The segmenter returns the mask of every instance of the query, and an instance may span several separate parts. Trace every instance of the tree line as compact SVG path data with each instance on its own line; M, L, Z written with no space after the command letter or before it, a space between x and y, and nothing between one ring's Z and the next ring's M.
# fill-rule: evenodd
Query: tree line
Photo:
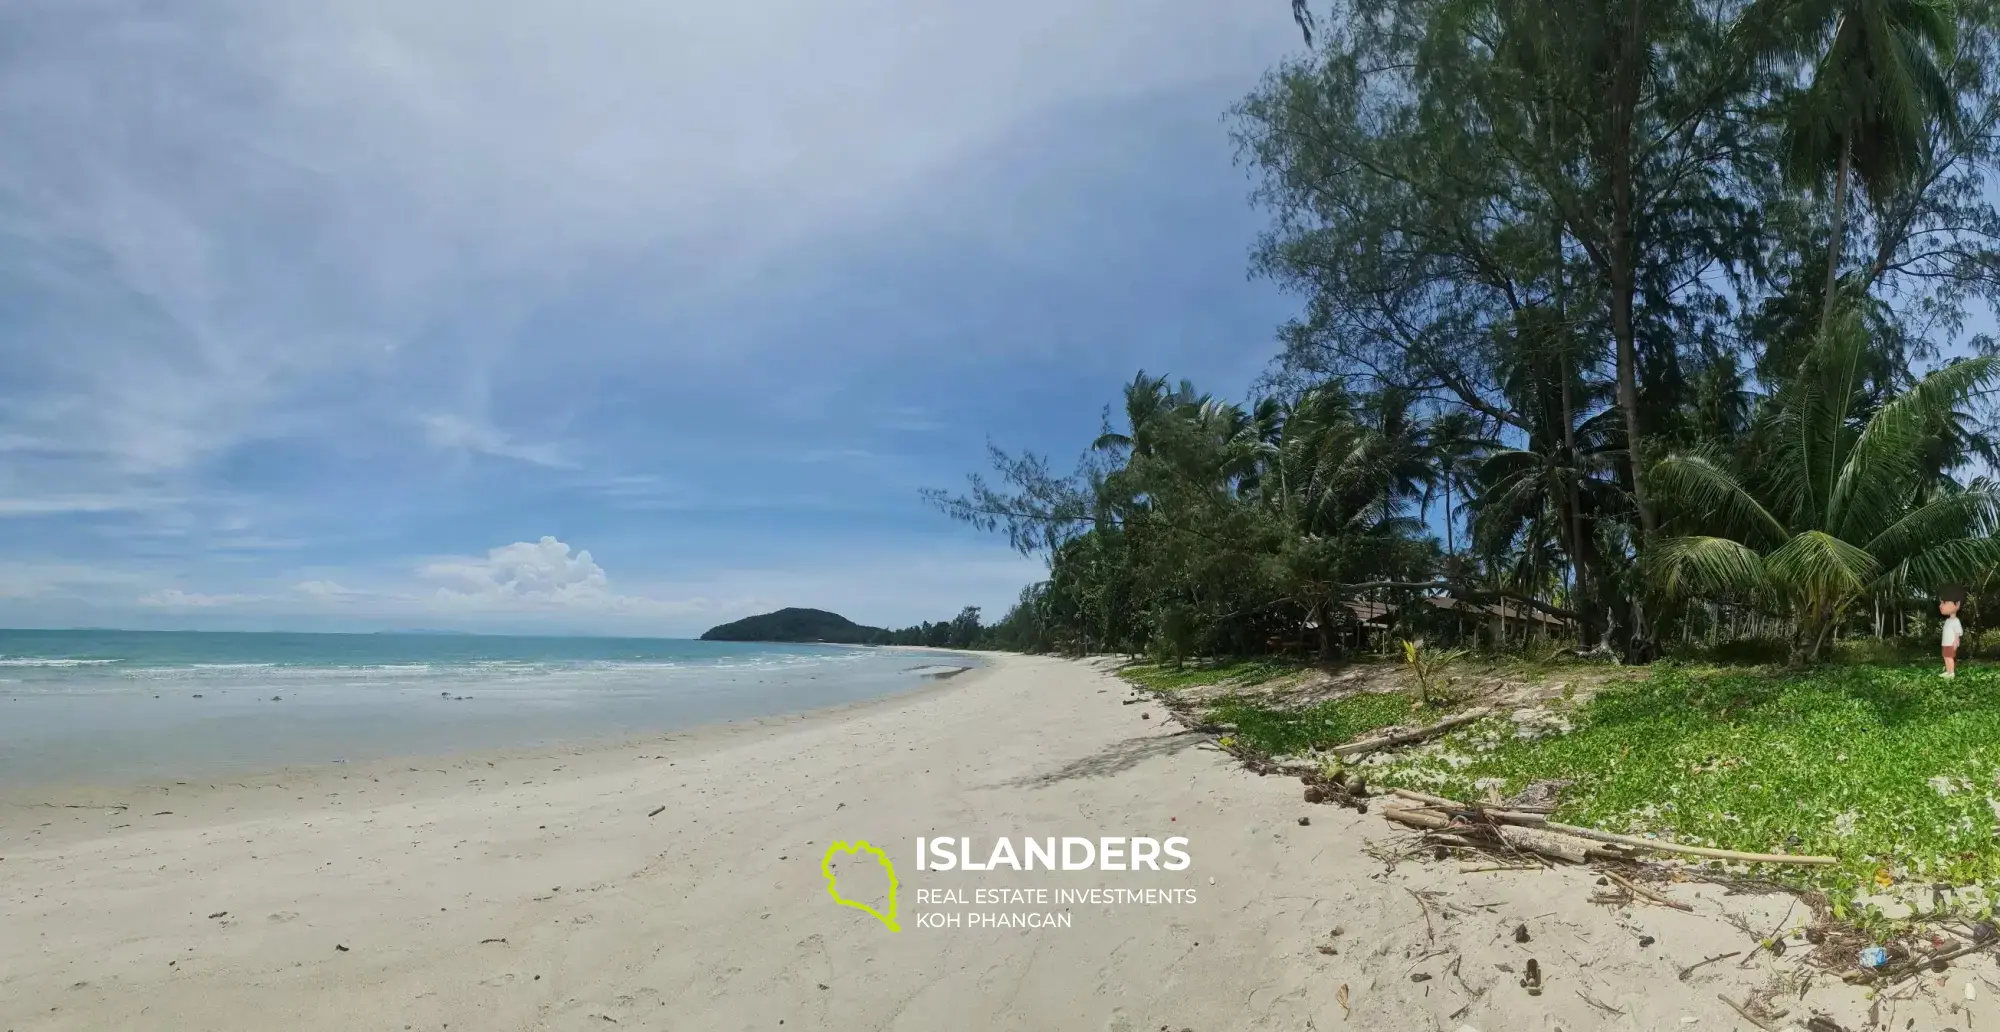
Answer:
M967 606L958 615L949 621L933 622L926 621L898 630L883 629L877 632L868 643L875 645L924 646L944 648L966 648L989 647L990 630L981 625L981 607Z
M1780 639L1795 659L1819 657L1840 634L1891 634L1923 616L1941 586L1984 587L2000 564L1992 535L2000 498L1985 474L2000 453L1989 396L1998 375L1989 328L2000 294L2000 0L1340 0L1323 14L1293 5L1310 51L1277 67L1233 111L1233 138L1269 219L1251 266L1299 298L1268 375L1240 402L1139 373L1073 469L996 448L993 472L931 502L1048 560L1049 571L989 633L1022 648L1186 655L1301 650L1329 656L1362 642L1365 625L1438 619L1430 599L1538 617L1516 623L1644 660L1677 642L1748 636Z

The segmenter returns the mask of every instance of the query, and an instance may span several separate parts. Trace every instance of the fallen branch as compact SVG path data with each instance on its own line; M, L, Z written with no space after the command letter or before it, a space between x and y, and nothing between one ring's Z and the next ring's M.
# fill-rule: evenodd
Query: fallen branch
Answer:
M1728 1005L1745 1020L1757 1027L1768 1032L1775 1032L1771 1024L1754 1016L1743 1006L1738 1004L1726 996L1718 994L1718 999Z
M1549 830L1638 849L1744 862L1809 865L1836 865L1839 858L1827 856L1753 853L1693 846L1616 834L1544 820L1542 822Z
M1483 816L1497 823L1535 827L1587 839L1638 849L1734 861L1802 865L1833 865L1839 862L1837 857L1787 854L1764 854L1691 846L1610 833L1553 821L1543 814L1470 805L1446 798L1403 788L1390 788L1390 793L1434 808ZM1447 727L1451 720L1428 728L1344 747L1344 749L1379 748L1410 736L1427 736ZM1452 719L1464 723L1485 711L1473 711Z
M1695 971L1704 966L1740 955L1742 951L1734 951L1729 953L1721 954L1706 958L1694 964L1681 969L1678 976L1680 981L1687 981Z
M1488 707L1479 707L1426 727L1336 747L1332 752L1343 759L1348 759L1384 748L1425 740L1452 729L1485 717L1491 712Z
M1450 833L1431 835L1430 841L1452 846L1478 848L1498 853L1531 853L1570 863L1581 863L1593 860L1630 860L1628 856L1590 845L1585 841L1565 842L1563 837L1540 829L1498 823L1476 824L1458 821L1425 808L1389 807L1381 812L1386 819L1432 833ZM1493 841L1477 841L1470 836L1491 836Z
M1634 896L1665 906L1686 912L1693 912L1692 906L1644 888L1629 880L1613 872L1605 871L1604 876Z
M1446 798L1408 789L1392 787L1388 790L1391 794L1414 801L1437 807L1454 810L1469 810L1473 808L1467 804Z
M1401 788L1392 788L1388 791L1396 796L1425 804L1423 808L1447 811L1476 818L1483 818L1495 823L1535 826L1547 824L1547 816L1541 813L1513 810L1492 806L1464 804L1447 798Z
M1596 1008L1610 1014L1624 1016L1626 1012L1589 996L1580 989L1575 989L1576 994L1587 1003Z

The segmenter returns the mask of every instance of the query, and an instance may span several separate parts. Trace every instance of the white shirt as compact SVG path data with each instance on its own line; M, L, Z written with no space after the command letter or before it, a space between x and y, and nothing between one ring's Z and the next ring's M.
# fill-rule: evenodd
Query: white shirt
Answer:
M1962 631L1961 623L1957 617L1953 616L1946 619L1943 624L1942 639L1942 646L1955 646L1959 643Z

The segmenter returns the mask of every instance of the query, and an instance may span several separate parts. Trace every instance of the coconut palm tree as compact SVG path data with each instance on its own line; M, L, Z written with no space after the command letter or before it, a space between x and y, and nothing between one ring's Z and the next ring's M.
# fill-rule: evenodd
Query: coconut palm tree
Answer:
M1933 124L1955 125L1956 101L1941 67L1955 46L1957 24L1952 0L1767 0L1767 9L1776 8L1777 58L1813 61L1810 83L1791 98L1783 133L1785 171L1796 186L1822 189L1831 178L1832 206L1825 289L1820 330L1825 334L1834 318L1849 181L1857 179L1872 199L1880 200L1909 180L1924 159L1928 131Z
M1840 315L1810 351L1796 375L1780 385L1759 416L1758 438L1769 446L1740 470L1712 449L1669 454L1652 471L1671 507L1673 535L1657 542L1641 559L1646 579L1672 599L1692 594L1760 602L1795 619L1794 659L1816 659L1850 604L1896 582L1922 589L1972 579L2000 563L2000 549L1991 535L2000 512L2000 487L1981 479L1950 492L1934 492L1921 460L1938 430L1967 399L2000 376L2000 365L1988 356L1963 360L1936 370L1866 414L1862 375L1867 341L1852 313Z
M1431 422L1426 435L1427 458L1433 465L1430 484L1426 490L1425 504L1427 508L1430 490L1435 489L1442 492L1447 554L1456 554L1454 488L1458 489L1461 497L1466 497L1466 490L1476 481L1478 461L1498 445L1485 436L1480 419L1467 411L1452 411L1440 415Z

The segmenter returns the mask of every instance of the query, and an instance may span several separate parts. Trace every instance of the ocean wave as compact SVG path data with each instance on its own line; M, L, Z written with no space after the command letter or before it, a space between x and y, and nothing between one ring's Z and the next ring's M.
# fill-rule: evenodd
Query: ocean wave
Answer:
M105 665L123 662L119 659L104 659L17 657L0 657L0 667L53 667L58 668Z

